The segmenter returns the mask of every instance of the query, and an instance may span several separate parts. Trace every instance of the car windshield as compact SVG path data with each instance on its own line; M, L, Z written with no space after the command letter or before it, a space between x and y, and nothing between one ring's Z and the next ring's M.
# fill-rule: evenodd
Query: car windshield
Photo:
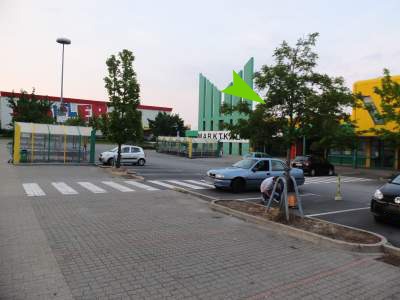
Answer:
M391 183L395 184L399 184L400 186L400 175L398 175L392 179Z
M117 152L118 148L117 146L116 148L114 148L108 151L111 152Z
M243 160L242 160L234 164L233 167L241 168L244 169L248 169L250 168L255 164L256 160L252 159L245 159Z

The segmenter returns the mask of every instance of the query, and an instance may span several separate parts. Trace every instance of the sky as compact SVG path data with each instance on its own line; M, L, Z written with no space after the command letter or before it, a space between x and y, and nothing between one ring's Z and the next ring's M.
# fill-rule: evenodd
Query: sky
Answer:
M141 86L141 104L172 107L193 129L197 129L198 93L198 77L201 72L222 90L232 79L232 70L239 70L251 56L255 58L255 71L265 64L273 63L272 51L284 40L292 44L299 38L313 32L320 32L316 48L319 58L317 70L333 76L343 76L350 88L355 81L381 76L383 68L389 68L392 74L400 74L400 17L400 0L355 0L351 1L295 0L241 0L154 1L88 0L84 1L74 0L63 1L47 0L0 0L0 90L8 91L30 90L34 87L37 94L55 96L60 94L61 70L61 46L55 42L58 37L68 37L73 43L65 48L64 97L98 100L108 100L103 78L107 75L105 62L108 57L126 48L134 52L135 58L134 66Z

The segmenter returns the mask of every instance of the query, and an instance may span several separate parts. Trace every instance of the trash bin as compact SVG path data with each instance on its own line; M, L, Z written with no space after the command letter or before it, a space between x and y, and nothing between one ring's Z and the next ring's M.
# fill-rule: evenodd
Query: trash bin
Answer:
M20 162L25 163L27 162L27 155L28 157L27 153L27 150L24 149L20 151Z

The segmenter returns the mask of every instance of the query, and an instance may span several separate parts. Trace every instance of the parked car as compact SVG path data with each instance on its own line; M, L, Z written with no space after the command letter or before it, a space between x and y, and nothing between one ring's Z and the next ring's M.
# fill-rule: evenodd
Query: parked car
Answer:
M140 166L144 166L146 162L145 154L142 148L137 146L127 145L122 145L121 150L121 164L136 164ZM99 161L104 164L113 165L117 159L118 151L118 147L101 153L99 157Z
M243 157L243 159L250 158L268 158L273 157L267 153L261 152L250 152L246 154Z
M288 167L283 160L272 158L254 158L250 159L245 159L236 163L230 167L218 169L212 169L207 172L206 180L212 184L217 188L222 189L232 189L233 192L241 192L250 189L258 189L265 178L273 176L281 176ZM292 168L289 173L295 178L297 185L301 185L304 184L304 175L302 169Z
M291 166L293 167L302 169L304 173L306 173L311 176L322 175L330 175L330 176L334 175L334 167L329 161L322 157L318 156L311 155L307 155L305 156L296 156L294 160L292 161Z
M380 221L387 217L391 216L391 215L395 216L400 217L400 174L398 174L395 176L385 184L376 190L372 198L371 203L371 211L374 216L376 221Z

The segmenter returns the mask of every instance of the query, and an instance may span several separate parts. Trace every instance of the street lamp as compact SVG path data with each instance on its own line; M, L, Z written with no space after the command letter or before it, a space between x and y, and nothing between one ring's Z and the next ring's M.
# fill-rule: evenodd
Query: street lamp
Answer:
M63 78L64 60L64 45L68 45L71 44L71 40L67 38L58 38L56 41L57 43L62 44L62 64L61 81L61 90L60 107L60 111L62 111L63 107Z

